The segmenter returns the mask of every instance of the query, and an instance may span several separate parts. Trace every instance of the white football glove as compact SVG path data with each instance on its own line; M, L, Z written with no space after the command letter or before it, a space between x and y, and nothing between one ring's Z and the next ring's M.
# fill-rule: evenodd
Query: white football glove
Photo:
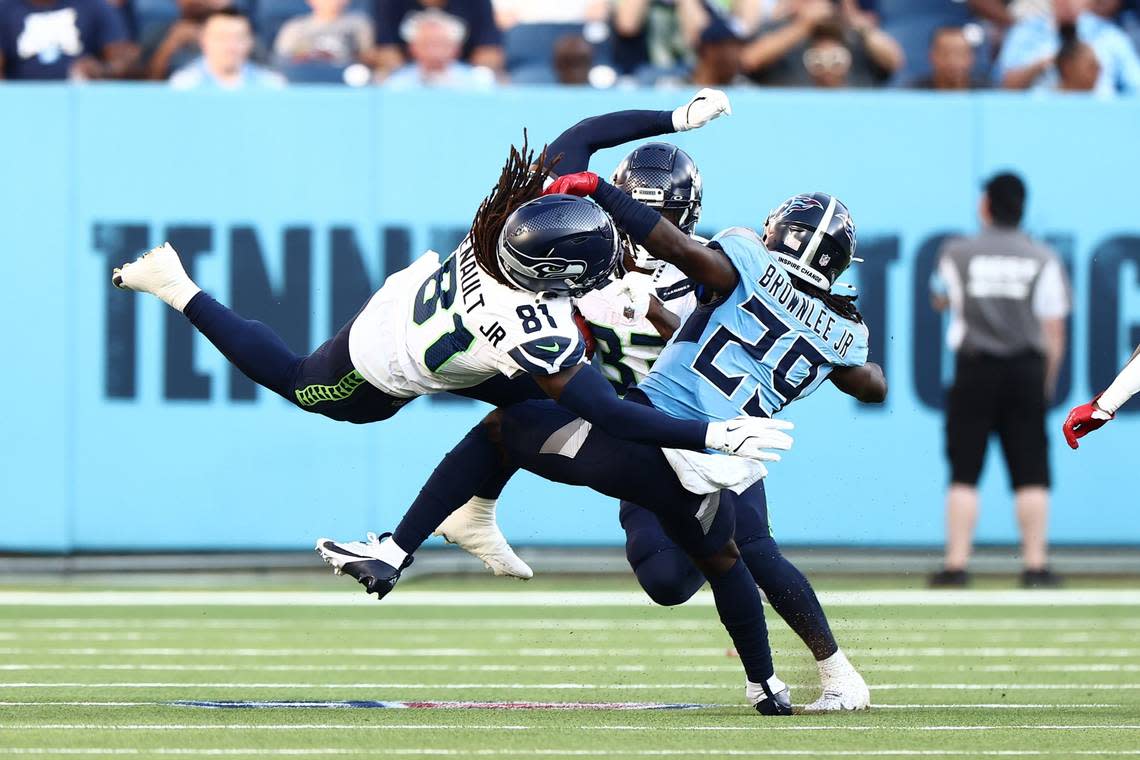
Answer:
M633 326L640 322L648 314L653 283L652 277L646 274L638 272L629 272L621 279L621 286L618 292L619 302L622 306L622 315L627 325Z
M674 128L678 133L702 127L723 114L732 115L731 106L727 95L723 91L707 88L703 88L689 102L673 111L672 120Z
M780 461L781 457L776 451L785 451L791 448L793 440L785 431L791 430L795 427L790 421L765 418L743 416L721 422L712 422L708 424L706 436L706 447L727 454L762 461L773 462Z

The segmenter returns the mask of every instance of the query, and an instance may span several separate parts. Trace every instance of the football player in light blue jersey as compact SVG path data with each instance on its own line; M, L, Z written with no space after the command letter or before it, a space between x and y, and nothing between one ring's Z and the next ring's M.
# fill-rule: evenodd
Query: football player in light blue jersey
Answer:
M830 293L814 293L796 285L796 277L804 277L792 265L822 278L828 277L786 250L803 236L804 206L835 214L830 224L839 228L825 234L821 225L802 246L832 278L844 269L851 258L833 250L836 235L848 236L854 249L854 231L845 208L834 198L820 193L793 197L773 213L767 225L767 238L778 240L775 254L769 251L759 236L749 228L729 228L712 240L739 274L739 282L730 294L708 299L693 313L661 355L653 371L639 386L659 409L675 415L683 411L723 420L742 415L771 417L793 401L813 393L836 368L865 366L868 353L868 330L846 301L827 303Z

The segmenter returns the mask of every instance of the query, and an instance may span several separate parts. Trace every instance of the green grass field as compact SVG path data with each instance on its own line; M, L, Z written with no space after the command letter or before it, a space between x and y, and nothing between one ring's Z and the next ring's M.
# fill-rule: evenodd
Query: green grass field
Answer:
M932 599L925 591L826 592L823 598L841 643L871 685L876 708L863 714L761 718L743 703L743 676L706 596L673 610L648 606L627 584L577 596L568 591L600 588L589 581L463 585L407 583L381 604L332 577L317 587L213 591L111 591L81 587L65 592L8 588L0 597L0 756L385 757L819 757L1041 757L1140 756L1140 608L1135 587L1118 587L1096 597L1078 589L1031 598L994 589ZM705 707L681 710L449 708L352 709L324 706L209 709L174 701L333 701L613 703L697 703ZM769 623L780 675L791 683L797 705L816 698L816 668L797 638L770 612Z

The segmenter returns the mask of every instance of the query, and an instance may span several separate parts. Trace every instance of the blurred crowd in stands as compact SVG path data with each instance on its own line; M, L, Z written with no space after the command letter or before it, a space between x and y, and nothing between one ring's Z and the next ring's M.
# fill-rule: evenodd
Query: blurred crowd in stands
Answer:
M491 88L512 85L562 85L600 88L650 86L738 86L837 88L892 87L958 91L992 88L1091 92L1103 97L1140 93L1140 0L0 0L0 74L9 80L165 80L175 87L279 87L289 83L325 82L402 88Z

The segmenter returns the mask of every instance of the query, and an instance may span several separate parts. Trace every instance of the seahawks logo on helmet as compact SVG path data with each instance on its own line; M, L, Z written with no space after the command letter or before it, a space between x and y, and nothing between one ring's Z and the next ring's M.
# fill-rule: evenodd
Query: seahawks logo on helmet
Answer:
M528 202L517 208L505 222L498 241L497 257L503 276L517 287L537 293L576 296L595 288L607 280L617 263L619 255L618 234L610 217L590 200L568 195L548 195Z
M578 261L569 261L562 259L550 259L537 263L529 268L536 277L556 279L574 278L584 274L586 270L586 262ZM555 252L552 248L550 256Z

